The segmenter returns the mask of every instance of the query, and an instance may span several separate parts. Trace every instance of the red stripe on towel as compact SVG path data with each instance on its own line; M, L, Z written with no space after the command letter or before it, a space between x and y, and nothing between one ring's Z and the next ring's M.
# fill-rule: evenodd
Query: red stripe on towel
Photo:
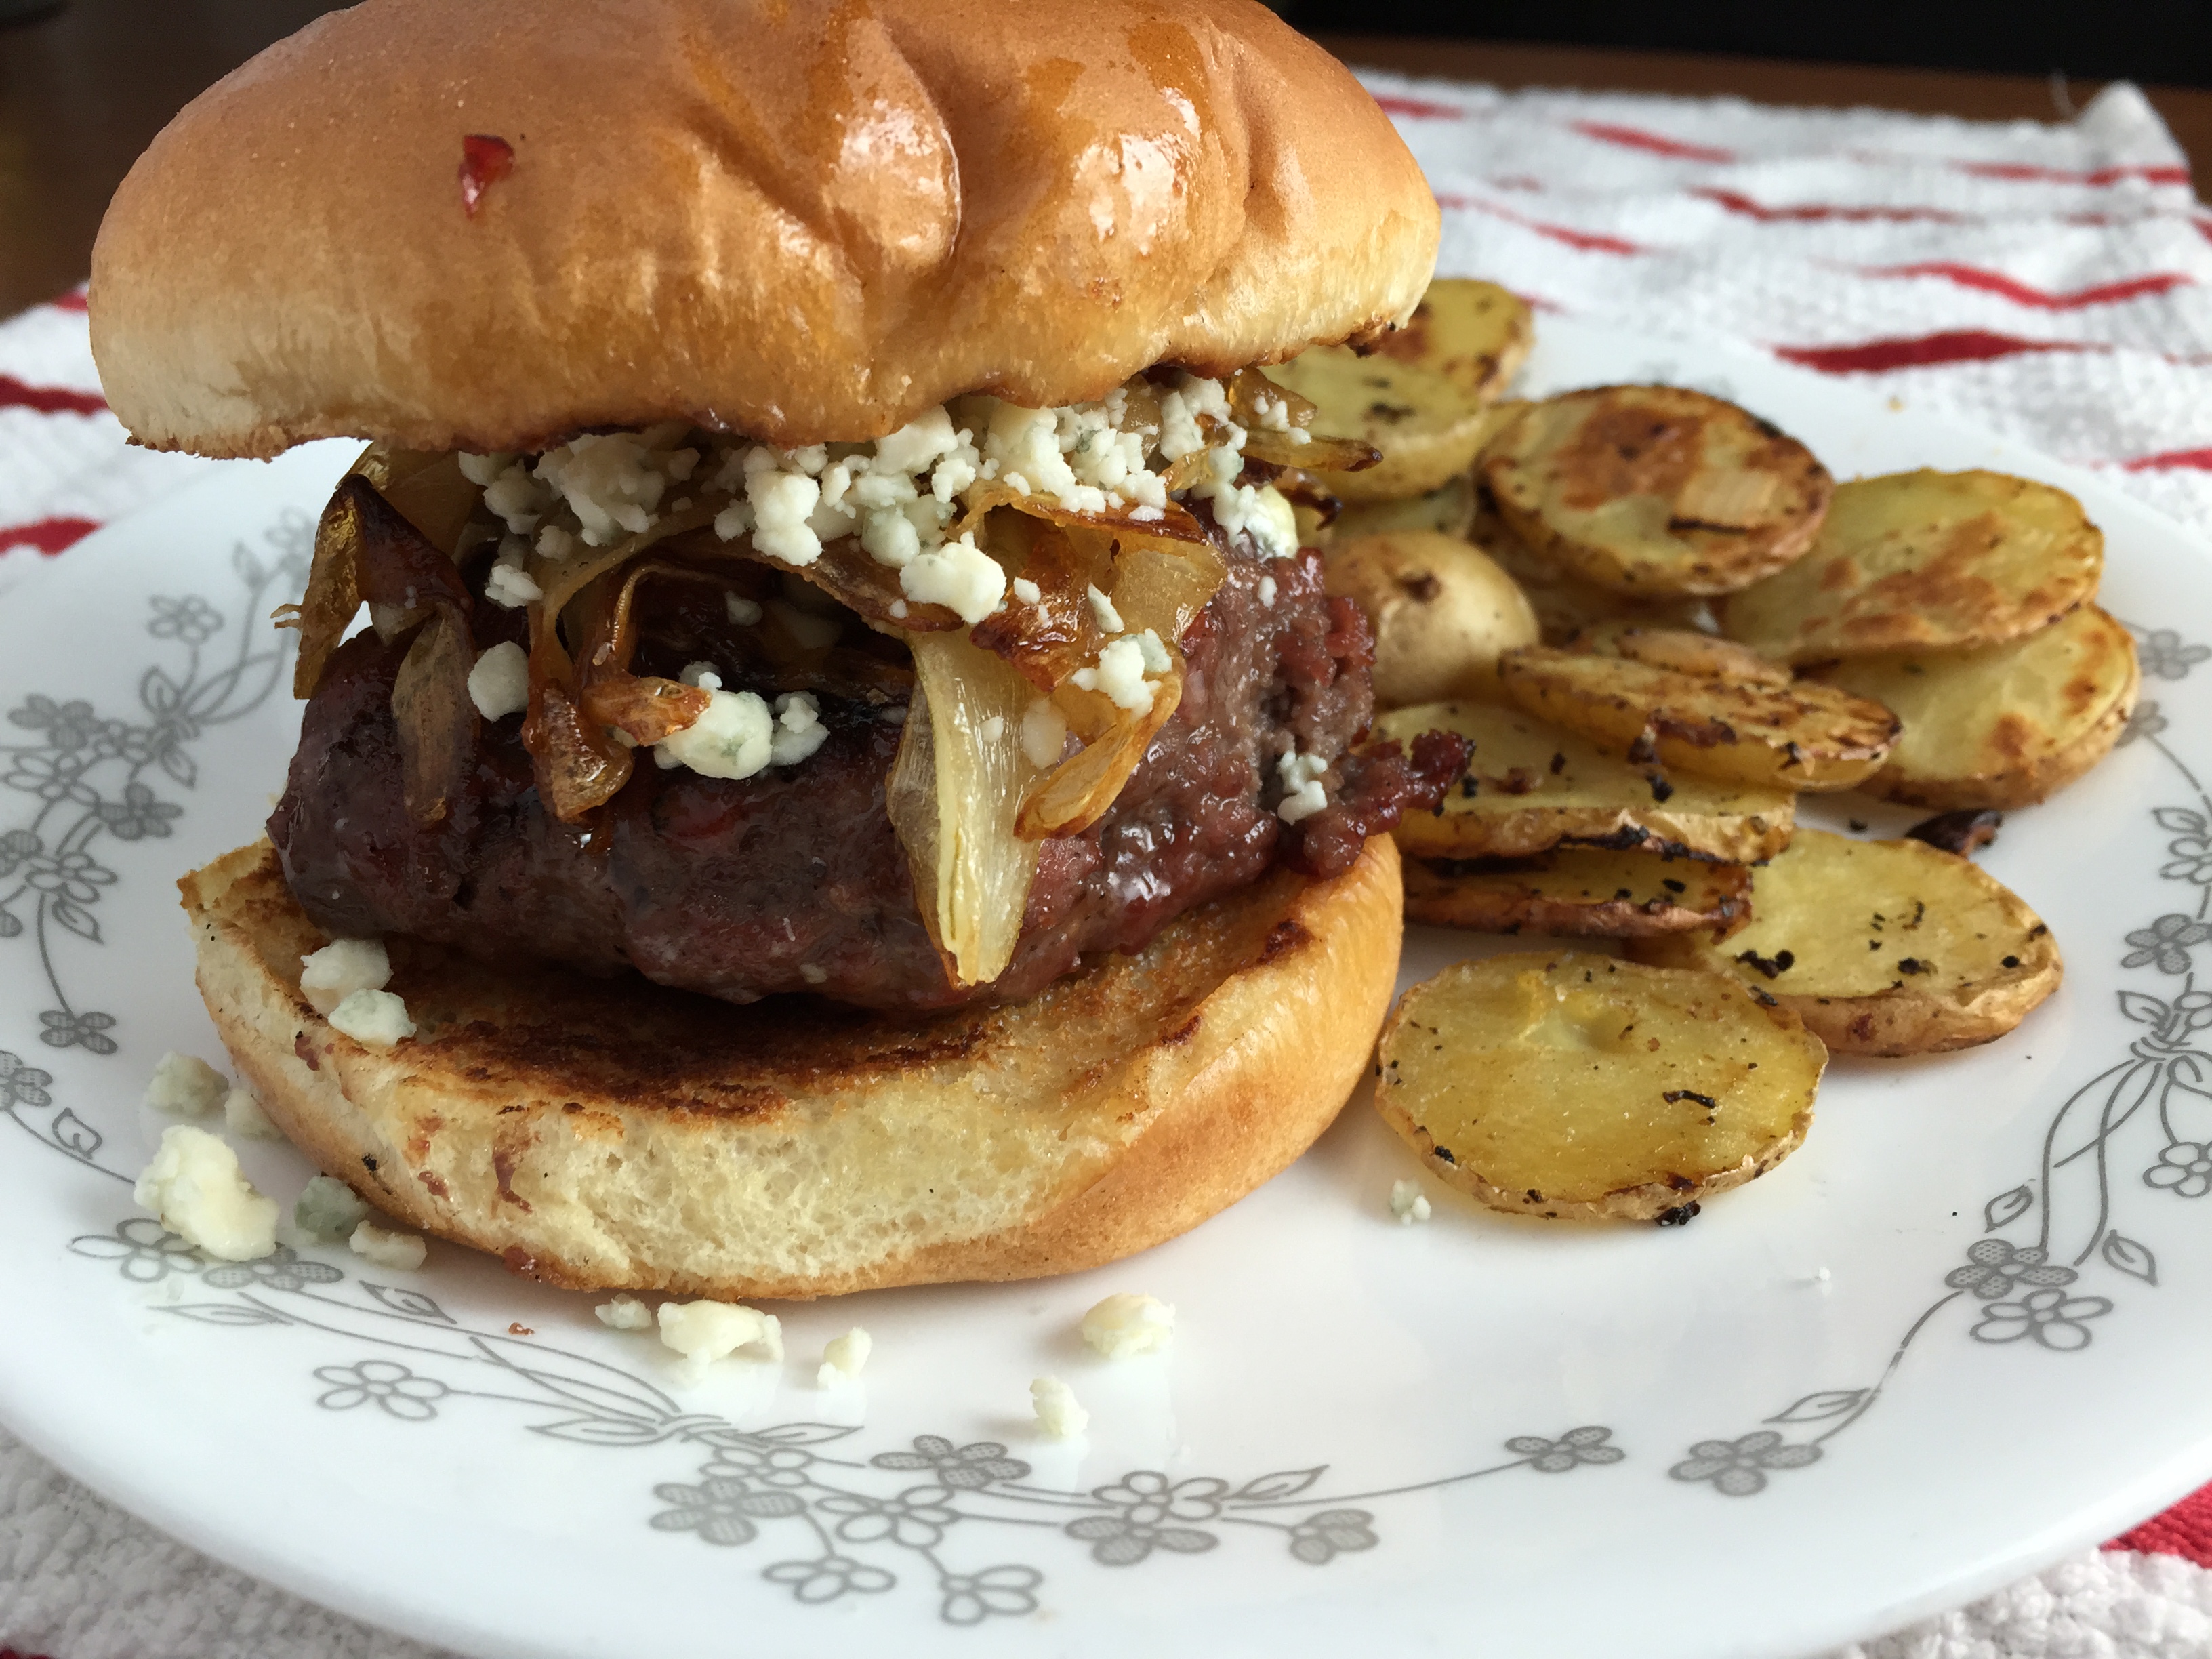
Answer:
M1375 101L1389 115L1410 118L1460 118L1466 113L1460 106L1395 94L1377 94Z
M19 545L28 545L46 555L58 554L100 526L97 521L71 517L56 517L10 526L0 526L0 553ZM4 1653L0 1653L0 1659L6 1659Z
M2191 178L2187 167L2178 166L2115 166L2088 171L2057 169L2026 164L1961 161L1953 162L1957 170L1978 177L2007 180L2058 183L2103 187L2132 179L2159 185L2189 185Z
M64 388L34 386L4 374L0 374L0 408L25 407L43 413L98 414L106 412L109 406L100 394L83 392Z
M1640 255L1650 250L1620 237L1548 223L1521 214L1503 206L1476 198L1453 195L1440 195L1436 198L1440 206L1454 210L1480 211L1528 228L1536 234L1577 249L1625 256Z
M1690 192L1713 202L1730 212L1764 222L1960 222L1961 216L1935 208L1863 205L1796 204L1778 207L1767 205L1734 191L1711 188L1701 188Z
M2105 1547L2179 1556L2203 1567L2212 1568L2212 1486L2207 1486L2170 1510L2107 1544Z
M1585 137L1601 143L1671 158L1723 164L1737 161L1736 153L1728 149L1689 143L1630 126L1588 121L1570 122L1570 129Z
M2029 353L2102 350L2109 348L2084 343L2024 339L1984 331L1957 331L1905 338L1879 340L1849 345L1805 347L1777 346L1771 348L1778 357L1801 366L1831 374L1875 373L1904 368L1987 361Z
M1964 288L1996 295L2024 306L2048 311L2068 311L2158 295L2194 283L2194 278L2183 273L2157 273L2062 293L2041 290L1998 272L1949 262L1928 262L1884 267L1863 267L1863 275L1894 277L1940 276Z
M2212 471L2212 447L2169 452L2135 459L2120 463L2121 470L2132 472L2187 470Z

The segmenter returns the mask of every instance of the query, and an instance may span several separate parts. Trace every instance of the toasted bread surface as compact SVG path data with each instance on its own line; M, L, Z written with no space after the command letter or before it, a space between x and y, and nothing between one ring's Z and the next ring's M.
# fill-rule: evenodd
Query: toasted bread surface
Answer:
M417 1038L382 1051L336 1032L299 994L300 957L325 942L294 902L265 842L234 851L179 884L197 934L200 989L239 1070L277 1126L318 1164L409 1225L501 1255L514 1272L571 1288L652 1290L690 1296L799 1297L915 1283L1018 1279L1092 1267L1176 1236L1227 1206L1293 1161L1334 1117L1366 1061L1396 974L1401 897L1395 851L1379 836L1344 877L1310 885L1285 873L1175 921L1136 956L1116 956L1017 1006L961 1010L918 1026L810 999L779 998L742 1008L623 978L600 981L530 965L492 966L405 939L387 941Z

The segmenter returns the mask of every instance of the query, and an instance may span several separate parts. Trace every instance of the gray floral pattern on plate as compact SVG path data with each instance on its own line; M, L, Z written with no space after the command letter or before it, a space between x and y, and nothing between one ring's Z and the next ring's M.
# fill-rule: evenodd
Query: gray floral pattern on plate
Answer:
M2130 988L2117 992L2120 1014L2145 1029L2122 1058L2072 1092L2046 1127L2037 1175L1990 1200L1982 1211L1985 1234L1944 1277L1945 1292L1912 1321L1875 1382L1808 1395L1766 1421L1770 1425L1828 1425L1803 1440L1789 1441L1771 1427L1733 1441L1700 1441L1668 1473L1679 1481L1707 1482L1729 1497L1752 1497L1767 1487L1766 1471L1807 1467L1820 1459L1826 1443L1863 1419L1884 1394L1915 1341L1938 1316L1956 1303L1977 1309L1966 1334L1977 1343L2069 1354L2089 1347L2100 1322L2122 1305L2121 1297L2077 1291L2084 1268L2117 1276L2107 1285L2117 1291L2157 1288L2160 1271L2153 1249L2115 1224L2115 1212L2129 1188L2114 1182L2122 1158L2142 1158L2139 1185L2174 1199L2212 1194L2212 1053L2197 1047L2197 1034L2212 1030L2212 992L2195 988L2195 951L2212 942L2212 793L2162 738L2168 724L2154 702L2140 703L2118 743L2148 743L2193 794L2193 804L2155 807L2149 817L2167 837L2159 877L2195 889L2185 909L2167 910L2124 933L2123 971L2150 969L2182 982L2167 998ZM2176 630L2134 628L2144 675L2177 682L2212 657L2212 647L2185 642ZM2122 1133L2140 1121L2155 1132L2124 1140ZM2003 1236L2033 1223L2032 1243Z
M104 942L97 913L118 878L96 852L102 836L122 842L167 838L184 808L159 792L194 788L199 774L192 747L208 731L252 715L276 690L289 656L289 635L270 634L261 623L272 592L290 593L305 580L314 526L296 510L283 515L264 534L268 559L240 542L230 562L244 591L228 616L202 595L151 596L146 635L172 647L167 661L149 665L138 679L136 718L102 715L88 701L31 693L7 712L6 726L26 737L0 744L0 788L20 799L17 821L0 833L0 942L26 940L36 952L54 1006L38 1011L41 1042L105 1056L117 1053L114 1014L80 1006L66 988L57 946L64 933L96 946ZM81 1161L91 1161L100 1142L97 1133L66 1113L40 1138ZM213 649L227 629L234 644Z
M843 1455L860 1427L801 1420L749 1429L714 1413L690 1412L657 1384L627 1369L507 1331L469 1329L422 1291L349 1279L343 1268L300 1258L289 1248L253 1264L213 1264L142 1216L71 1241L70 1249L143 1284L190 1278L230 1297L155 1305L176 1317L228 1328L300 1328L346 1339L372 1351L349 1362L314 1367L315 1404L329 1413L370 1412L404 1424L428 1425L466 1404L525 1408L532 1433L607 1449L684 1445L702 1454L689 1478L653 1482L647 1525L722 1550L797 1551L762 1565L758 1575L807 1606L890 1590L917 1571L933 1587L939 1618L954 1626L1036 1612L1046 1569L1020 1559L971 1565L953 1554L1012 1529L1058 1532L1101 1568L1134 1568L1159 1554L1206 1554L1232 1536L1276 1536L1292 1561L1311 1568L1380 1546L1376 1504L1525 1469L1550 1475L1620 1463L1627 1455L1602 1425L1508 1439L1499 1461L1453 1475L1371 1491L1323 1491L1327 1465L1269 1472L1241 1481L1139 1468L1084 1490L1036 1484L1031 1464L1001 1443L923 1434L869 1456Z

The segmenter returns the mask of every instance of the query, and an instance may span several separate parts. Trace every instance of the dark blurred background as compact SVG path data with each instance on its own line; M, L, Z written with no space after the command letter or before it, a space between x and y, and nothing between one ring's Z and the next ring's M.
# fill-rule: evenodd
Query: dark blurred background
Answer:
M1990 3L1988 0L1852 0L1842 5L1753 0L1278 0L1276 9L1350 62L1502 85L1735 94L1762 100L1832 106L1864 104L1982 118L2054 118L2069 114L2109 78L2142 82L2193 159L2212 166L2212 0L2106 0L2103 4ZM100 212L131 161L174 111L221 75L328 8L313 0L0 0L0 317L82 281Z
M1308 33L1339 31L1679 52L2103 80L2121 78L2200 87L2212 86L2212 0L2106 0L2106 3L1991 3L1991 0L1845 0L1845 3L1809 3L1798 0L1464 0L1463 4L1430 0L1285 0L1274 9Z

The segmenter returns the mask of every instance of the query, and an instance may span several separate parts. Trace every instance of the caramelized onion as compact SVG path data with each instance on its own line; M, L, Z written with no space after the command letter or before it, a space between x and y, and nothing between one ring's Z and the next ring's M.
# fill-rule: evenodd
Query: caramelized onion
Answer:
M1077 754L1061 762L1022 803L1016 819L1016 833L1030 840L1079 834L1096 823L1108 811L1141 760L1153 737L1174 714L1182 691L1180 659L1174 669L1153 684L1152 707L1139 714L1115 709L1120 717ZM1073 701L1065 694L1054 702Z
M303 598L289 621L301 634L294 677L294 696L303 700L311 696L319 684L330 656L342 641L362 602L357 580L356 550L360 536L360 515L357 501L341 488L325 506L319 520L309 577Z
M391 697L402 764L404 804L415 822L429 824L442 817L465 781L472 757L477 715L466 685L474 657L468 625L451 609L441 609L417 630L398 673Z
M580 695L583 716L600 726L618 728L641 747L649 747L697 723L711 702L710 691L658 677L640 677L623 672L610 672L594 678Z
M917 679L901 743L885 787L888 813L907 854L921 915L956 986L991 981L1006 969L1018 938L1042 848L1015 828L1021 799L1038 772L1024 755L1020 732L1022 716L1036 696L1029 684L1008 665L957 635L933 634L912 640Z
M562 823L574 823L612 798L628 781L635 764L632 752L605 737L604 728L585 718L572 701L568 686L550 682L533 684L524 730L525 742L532 757L537 784L542 799Z
M1246 368L1231 376L1224 388L1233 415L1247 433L1243 451L1249 458L1283 466L1343 471L1361 471L1379 464L1382 452L1359 441L1311 434L1309 428L1317 412L1315 404L1300 394L1273 381L1256 369ZM1262 399L1280 404L1285 410L1289 426L1302 437L1261 424L1258 410Z

